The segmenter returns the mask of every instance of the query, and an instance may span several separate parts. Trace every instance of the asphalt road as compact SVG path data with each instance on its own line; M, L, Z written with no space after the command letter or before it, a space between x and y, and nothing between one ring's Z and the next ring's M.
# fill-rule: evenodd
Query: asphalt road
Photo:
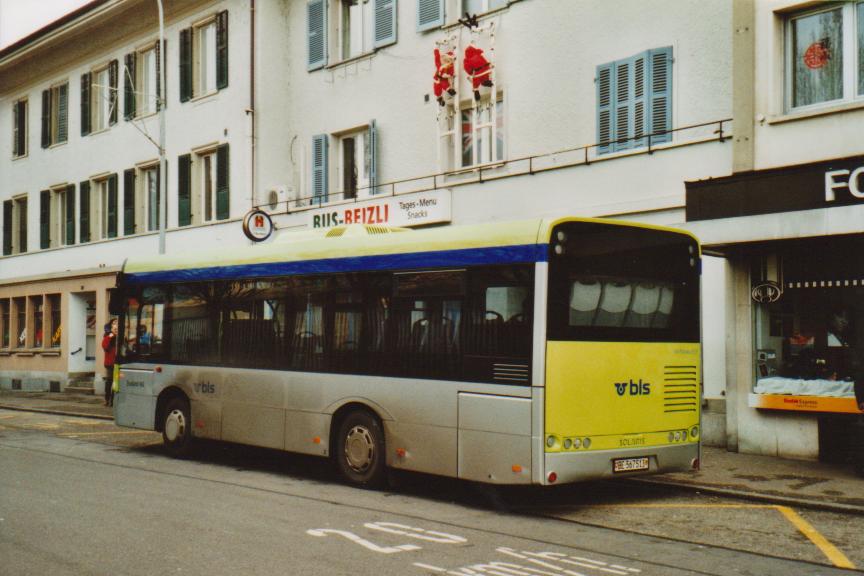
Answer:
M350 574L572 576L715 574L782 575L849 574L831 566L832 559L777 507L755 507L750 503L665 491L623 482L571 486L553 490L516 490L495 494L463 482L413 475L398 476L396 489L379 493L340 485L325 461L268 451L208 442L189 460L174 460L161 453L158 435L117 428L107 421L0 411L0 575L163 574ZM799 510L794 512L854 564L864 565L864 518Z

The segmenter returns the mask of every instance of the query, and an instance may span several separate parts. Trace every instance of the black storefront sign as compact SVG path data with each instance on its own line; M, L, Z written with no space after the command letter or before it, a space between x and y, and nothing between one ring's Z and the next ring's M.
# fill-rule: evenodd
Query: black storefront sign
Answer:
M731 176L686 183L686 221L695 221L815 209L864 203L864 155L827 161L770 169L738 173Z

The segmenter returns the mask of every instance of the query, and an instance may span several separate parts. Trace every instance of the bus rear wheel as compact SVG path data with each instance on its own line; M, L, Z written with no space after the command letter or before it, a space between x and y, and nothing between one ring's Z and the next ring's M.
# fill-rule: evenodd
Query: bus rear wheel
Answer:
M339 424L335 457L337 468L340 474L347 482L360 487L375 488L382 487L386 480L385 457L385 445L383 429L377 418L365 411L350 412Z
M183 457L189 454L192 445L191 426L191 413L188 401L180 397L169 400L163 413L162 429L164 446L173 457Z

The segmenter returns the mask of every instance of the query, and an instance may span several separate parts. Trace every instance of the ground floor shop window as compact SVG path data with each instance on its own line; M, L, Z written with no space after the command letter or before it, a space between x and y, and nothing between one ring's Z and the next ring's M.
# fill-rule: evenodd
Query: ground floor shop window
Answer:
M820 280L787 286L775 302L756 304L754 318L755 393L839 397L855 397L855 381L864 378L864 282L850 280L828 281Z

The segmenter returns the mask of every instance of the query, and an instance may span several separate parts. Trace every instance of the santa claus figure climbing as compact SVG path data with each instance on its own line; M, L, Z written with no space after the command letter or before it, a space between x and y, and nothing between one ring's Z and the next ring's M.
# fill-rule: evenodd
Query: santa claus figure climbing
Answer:
M434 81L433 87L436 98L441 107L445 105L445 95L454 96L456 92L453 86L453 80L455 72L455 55L453 51L449 50L442 53L438 48L435 48L434 55L436 71L433 77Z
M486 58L482 49L477 46L473 42L466 47L464 55L463 64L464 69L471 79L475 100L480 100L480 94L479 90L481 86L491 87L493 85L491 77L492 65Z

